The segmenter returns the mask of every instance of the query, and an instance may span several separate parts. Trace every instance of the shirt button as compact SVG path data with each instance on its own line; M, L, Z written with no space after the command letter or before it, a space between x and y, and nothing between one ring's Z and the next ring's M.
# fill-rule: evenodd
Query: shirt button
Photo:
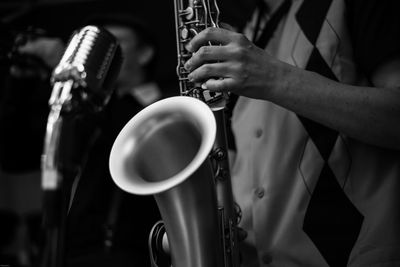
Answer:
M261 188L257 188L255 191L256 196L261 199L262 197L263 199L264 193L264 189L260 187Z
M262 262L266 264L270 264L272 261L272 255L269 253L264 253L262 257Z
M257 129L255 132L255 134L256 138L260 138L262 136L263 132L263 130L261 129Z

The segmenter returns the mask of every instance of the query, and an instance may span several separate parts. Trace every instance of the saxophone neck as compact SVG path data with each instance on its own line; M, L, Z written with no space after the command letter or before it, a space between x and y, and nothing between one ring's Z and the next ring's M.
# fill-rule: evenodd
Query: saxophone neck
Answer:
M177 47L178 60L176 70L179 81L180 93L183 96L188 96L196 98L208 104L212 109L216 108L216 109L225 107L228 97L227 93L213 92L201 88L201 84L189 81L188 76L189 72L183 67L186 62L193 55L188 51L186 49L186 44L196 35L201 31L209 27L218 27L220 13L216 0L175 0L175 15Z

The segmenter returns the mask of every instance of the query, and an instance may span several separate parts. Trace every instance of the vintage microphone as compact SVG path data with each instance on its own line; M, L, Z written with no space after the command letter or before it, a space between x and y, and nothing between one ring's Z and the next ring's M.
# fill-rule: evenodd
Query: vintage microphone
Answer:
M65 159L62 149L62 144L68 138L67 134L63 134L67 127L63 122L66 118L71 119L78 115L98 112L106 105L112 94L112 86L119 73L122 61L121 49L115 37L105 29L95 26L89 25L78 30L73 34L59 63L52 73L51 80L53 87L49 102L50 110L47 123L41 164L42 176L42 187L44 200L43 215L43 220L46 238L42 266L47 267L62 267L64 263L64 227L68 204L66 190L67 180L76 174L73 170L69 170L65 167L71 165Z

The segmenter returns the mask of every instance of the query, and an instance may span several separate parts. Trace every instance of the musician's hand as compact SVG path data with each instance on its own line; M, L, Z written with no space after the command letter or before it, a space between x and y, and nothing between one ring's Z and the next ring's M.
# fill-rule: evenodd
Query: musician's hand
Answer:
M184 66L190 71L189 78L195 82L199 82L203 83L203 87L213 91L231 91L237 94L249 97L256 98L268 99L268 94L278 80L278 76L276 65L282 63L272 57L265 51L257 47L245 37L241 34L219 28L208 28L197 35L188 43L187 48L190 52L195 52L191 58ZM209 46L210 42L214 44L221 44Z

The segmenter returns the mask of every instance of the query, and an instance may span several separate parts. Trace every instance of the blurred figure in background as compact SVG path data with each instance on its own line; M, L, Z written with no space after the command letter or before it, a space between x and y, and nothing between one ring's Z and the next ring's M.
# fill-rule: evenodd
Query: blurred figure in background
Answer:
M40 157L42 150L48 110L48 100L51 89L49 82L52 67L63 53L64 43L60 37L43 37L46 33L41 29L32 29L22 30L17 32L5 23L1 34L5 36L0 45L1 59L0 136L0 230L1 243L0 250L0 264L9 264L13 266L29 266L38 260L42 240L41 231L41 207L42 207L40 182L41 178L40 169ZM38 51L38 55L30 51Z
M76 267L92 265L99 266L150 266L147 244L148 236L154 223L160 219L159 213L153 197L140 197L131 195L121 191L113 182L110 176L108 166L108 159L113 142L120 131L130 118L144 107L164 97L163 93L154 81L154 73L157 62L157 42L150 30L142 21L123 14L113 14L108 16L102 15L94 16L83 25L97 25L105 28L114 35L120 43L123 54L123 62L119 76L115 84L115 90L108 104L99 114L84 116L78 119L71 125L73 134L71 142L79 159L79 174L71 181L66 182L71 186L70 191L68 212L65 233L65 254L66 266ZM35 39L18 49L21 54L31 55L38 59L45 67L39 71L35 69L45 82L43 89L40 108L48 110L47 101L50 92L48 82L50 71L57 65L64 51L64 45L61 39L40 37ZM15 77L29 76L29 69L13 68L11 72ZM43 137L47 116L47 112L40 120Z
M67 248L68 266L74 267L92 264L99 266L150 266L147 241L151 228L159 218L158 210L152 197L143 197L131 195L121 191L113 182L109 173L108 160L112 145L117 135L130 118L144 107L160 99L163 95L153 79L154 69L157 57L157 44L152 34L142 22L126 16L118 15L98 16L91 18L87 24L93 24L104 27L118 38L123 52L123 62L119 76L115 84L116 88L115 93L106 107L102 115L100 131L89 154L81 176L75 181L72 192L73 196L68 216L67 235Z

